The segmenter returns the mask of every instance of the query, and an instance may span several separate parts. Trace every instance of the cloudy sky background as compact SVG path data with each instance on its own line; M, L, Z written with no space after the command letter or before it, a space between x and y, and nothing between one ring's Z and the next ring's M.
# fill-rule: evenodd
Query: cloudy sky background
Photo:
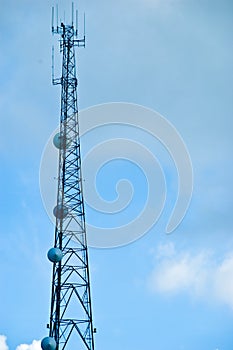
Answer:
M96 349L127 350L151 349L162 350L174 349L181 350L231 350L233 342L233 278L232 199L232 75L233 71L232 28L233 6L231 1L189 0L153 0L83 1L78 2L81 13L85 8L87 20L87 48L78 51L79 93L79 108L83 109L96 104L117 101L137 103L156 110L172 122L184 139L192 158L195 182L192 202L184 221L172 235L166 236L164 230L169 216L168 209L149 233L135 243L122 248L106 250L90 249L90 256L94 321L98 331L96 335ZM49 317L51 272L51 265L45 256L53 241L53 226L44 210L40 195L39 184L40 161L43 149L59 118L59 87L51 87L51 46L58 38L53 39L50 30L52 1L10 1L1 1L0 24L1 47L0 56L1 83L0 90L1 125L0 134L1 180L0 279L1 283L0 294L0 350L40 350L39 340L47 334L46 325ZM69 1L58 1L61 12L69 7ZM61 56L57 55L56 60L58 73ZM112 186L105 194L112 193Z

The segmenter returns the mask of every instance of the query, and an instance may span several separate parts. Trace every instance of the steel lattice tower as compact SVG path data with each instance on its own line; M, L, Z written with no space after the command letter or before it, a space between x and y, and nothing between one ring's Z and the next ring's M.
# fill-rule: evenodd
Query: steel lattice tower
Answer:
M78 39L78 32L73 23L73 5L72 7L72 25L67 25L63 23L55 27L52 23L52 33L60 35L60 51L62 55L62 76L58 79L53 79L53 85L61 84L61 101L60 132L54 136L54 144L59 152L58 187L57 192L57 203L53 211L56 221L54 247L49 250L48 255L49 260L53 262L51 305L49 331L49 337L44 338L41 343L42 350L80 350L84 349L94 350L93 328L91 303L89 270L84 207L82 184L79 127L77 99L77 85L75 55L75 46L85 47L85 29L83 39Z

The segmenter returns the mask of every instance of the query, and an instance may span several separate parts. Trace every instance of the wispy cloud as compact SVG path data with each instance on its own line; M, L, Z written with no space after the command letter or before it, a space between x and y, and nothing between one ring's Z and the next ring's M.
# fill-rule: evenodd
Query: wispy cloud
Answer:
M233 274L233 252L226 254L219 262L210 251L203 251L195 254L188 251L177 252L173 244L169 243L168 245L160 246L156 255L156 266L148 278L148 285L150 290L155 293L160 293L172 296L181 293L187 293L192 296L203 299L223 303L229 306L233 309L233 282L231 277Z

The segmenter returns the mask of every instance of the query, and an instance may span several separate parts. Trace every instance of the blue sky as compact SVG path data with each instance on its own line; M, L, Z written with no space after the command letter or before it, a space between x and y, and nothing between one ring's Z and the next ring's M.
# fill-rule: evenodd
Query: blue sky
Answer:
M85 9L87 20L87 48L78 51L79 95L79 108L83 109L100 103L124 101L143 105L159 112L173 124L182 136L189 150L194 169L194 190L191 205L181 225L170 236L163 233L169 214L169 205L156 225L141 239L125 247L106 250L90 248L90 254L94 323L98 331L95 337L97 350L139 350L148 348L158 350L231 350L233 345L233 279L232 194L232 93L232 29L233 5L231 1L154 0L82 1L78 3L81 11ZM14 350L39 350L37 341L47 334L46 326L49 316L51 273L51 265L45 256L53 241L54 230L41 201L39 182L40 161L45 144L56 126L59 118L60 88L51 86L51 45L57 43L57 38L53 39L50 31L51 1L16 1L10 0L1 4L0 23L1 48L0 57L1 76L0 91L1 120L0 139L1 174L0 191L2 203L1 210L0 248L1 255L0 272L0 334L8 338L0 337L0 350ZM107 181L108 187L99 180L99 190L107 199L112 198L114 182ZM120 163L124 178L128 174L137 187L139 175ZM159 147L162 166L164 160L170 182L174 169ZM60 10L69 8L69 1L58 1ZM104 169L109 178L114 171L115 163L112 170ZM55 55L58 68L61 57ZM138 194L139 206L143 196Z

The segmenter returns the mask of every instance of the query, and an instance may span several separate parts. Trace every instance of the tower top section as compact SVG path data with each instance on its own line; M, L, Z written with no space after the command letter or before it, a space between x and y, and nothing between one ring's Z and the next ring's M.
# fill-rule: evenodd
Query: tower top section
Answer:
M75 61L75 54L74 50L75 46L81 47L85 47L85 12L84 14L82 36L81 38L79 35L78 11L74 9L74 3L72 3L72 9L70 21L67 21L64 14L64 21L58 20L59 16L58 11L58 6L56 6L56 12L54 7L52 7L52 33L60 35L60 51L63 55L63 59L62 78L54 78L54 47L52 47L52 81L53 85L61 84L66 81L72 89L76 90L77 84L76 72ZM56 25L53 24L56 16ZM75 18L75 24L73 23Z
M64 16L64 21L59 20L58 7L56 4L56 24L54 24L55 16L55 9L53 6L52 9L52 33L55 34L59 34L61 37L61 52L63 47L66 43L70 45L72 41L72 46L85 47L85 14L84 12L83 27L83 35L80 39L79 36L79 29L78 10L74 10L74 3L72 2L71 22L68 24L63 23L66 22L65 13Z

